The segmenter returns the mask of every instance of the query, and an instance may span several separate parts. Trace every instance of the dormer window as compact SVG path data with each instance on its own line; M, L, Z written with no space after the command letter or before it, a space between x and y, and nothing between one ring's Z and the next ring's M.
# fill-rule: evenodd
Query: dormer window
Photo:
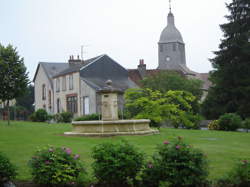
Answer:
M44 83L42 86L42 100L46 100L46 85Z

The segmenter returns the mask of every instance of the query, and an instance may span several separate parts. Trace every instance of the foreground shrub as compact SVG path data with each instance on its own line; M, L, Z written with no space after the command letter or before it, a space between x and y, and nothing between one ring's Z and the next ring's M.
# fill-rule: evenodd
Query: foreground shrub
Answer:
M250 162L247 160L243 160L239 162L238 162L232 170L232 171L228 173L225 177L219 180L218 179L217 185L218 187L222 186L239 187L249 187L250 185Z
M10 161L7 157L0 152L0 186L4 184L2 183L6 183L5 182L13 180L16 176L17 175L16 168Z
M165 186L176 187L183 187L181 186L190 187L199 187L204 186L207 182L208 171L207 160L203 153L199 150L194 148L189 145L185 144L179 136L178 140L172 143L165 141L162 145L158 146L157 151L154 155L151 161L146 164L142 174L142 180L143 186L152 187L158 187L161 183L161 185L165 184Z
M40 150L38 150L29 162L29 166L31 167L32 176L34 181L35 182L39 184L47 185L49 186L61 184L71 184L76 182L79 176L80 172L84 172L83 166L80 160L79 159L79 155L75 154L72 154L72 152L70 148L61 148L47 147Z
M72 121L73 115L72 113L68 112L64 112L56 114L53 116L53 117L56 122L61 123L70 123Z
M49 116L46 110L42 109L38 109L38 110L31 114L30 119L31 121L38 122L44 122L48 120L49 118Z
M75 119L73 120L76 121L84 121L99 120L101 118L99 114L90 114L88 115L82 116Z
M225 114L221 116L220 117L218 121L218 123L220 130L230 131L234 131L241 127L242 120L240 116L236 114L232 113L229 113Z
M211 130L220 130L219 121L218 120L215 120L211 121L208 125L208 129Z
M99 183L108 185L119 186L125 185L129 183L135 183L136 181L135 179L138 173L141 169L143 165L144 158L142 153L138 152L138 150L131 145L126 142L121 142L117 144L107 143L101 144L95 147L93 151L93 160L94 158L93 168L95 177L98 179Z

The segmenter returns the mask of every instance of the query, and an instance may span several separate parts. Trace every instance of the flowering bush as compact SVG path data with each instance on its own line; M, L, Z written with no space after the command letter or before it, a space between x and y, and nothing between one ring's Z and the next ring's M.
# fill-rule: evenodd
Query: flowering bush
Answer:
M220 128L219 123L218 125L218 120L215 120L211 121L208 125L208 129L211 130L219 130Z
M191 146L184 143L181 137L179 137L178 140L172 143L168 141L164 141L163 144L158 146L157 151L154 155L151 161L146 164L142 174L142 180L143 186L152 187L157 187L161 184L167 184L167 186L174 187L190 186L195 187L195 186L199 187L205 185L207 181L208 172L207 161L204 154L199 150L195 149Z
M241 160L243 161L239 161L235 166L232 171L228 173L225 177L219 180L217 186L224 186L241 187L249 187L250 185L250 161L246 160Z
M0 186L5 182L9 181L15 178L17 174L15 166L11 163L7 157L0 152Z
M142 153L138 152L134 147L126 142L122 142L117 144L107 143L101 144L95 147L93 151L93 157L94 161L93 166L94 174L100 183L109 185L120 186L125 185L131 182L135 184L135 179L138 173L141 169L143 165L144 158Z
M75 182L78 178L80 172L84 172L83 166L79 158L80 156L77 154L72 154L72 152L70 148L64 148L66 147L59 148L55 148L51 146L38 150L29 162L29 164L31 168L33 179L36 183L41 184L49 185L66 184L70 184L75 183Z

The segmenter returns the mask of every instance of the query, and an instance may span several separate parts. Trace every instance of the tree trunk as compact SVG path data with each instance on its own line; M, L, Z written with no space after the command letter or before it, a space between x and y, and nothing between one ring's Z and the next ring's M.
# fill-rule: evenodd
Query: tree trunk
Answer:
M10 111L9 104L9 100L7 100L7 115L8 125L10 125Z

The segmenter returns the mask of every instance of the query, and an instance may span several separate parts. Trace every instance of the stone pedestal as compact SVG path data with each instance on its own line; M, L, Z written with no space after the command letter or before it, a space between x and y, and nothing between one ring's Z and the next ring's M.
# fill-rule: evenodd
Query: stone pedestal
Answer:
M103 121L118 120L118 98L117 93L103 93L101 97L102 101L101 103L102 119Z

